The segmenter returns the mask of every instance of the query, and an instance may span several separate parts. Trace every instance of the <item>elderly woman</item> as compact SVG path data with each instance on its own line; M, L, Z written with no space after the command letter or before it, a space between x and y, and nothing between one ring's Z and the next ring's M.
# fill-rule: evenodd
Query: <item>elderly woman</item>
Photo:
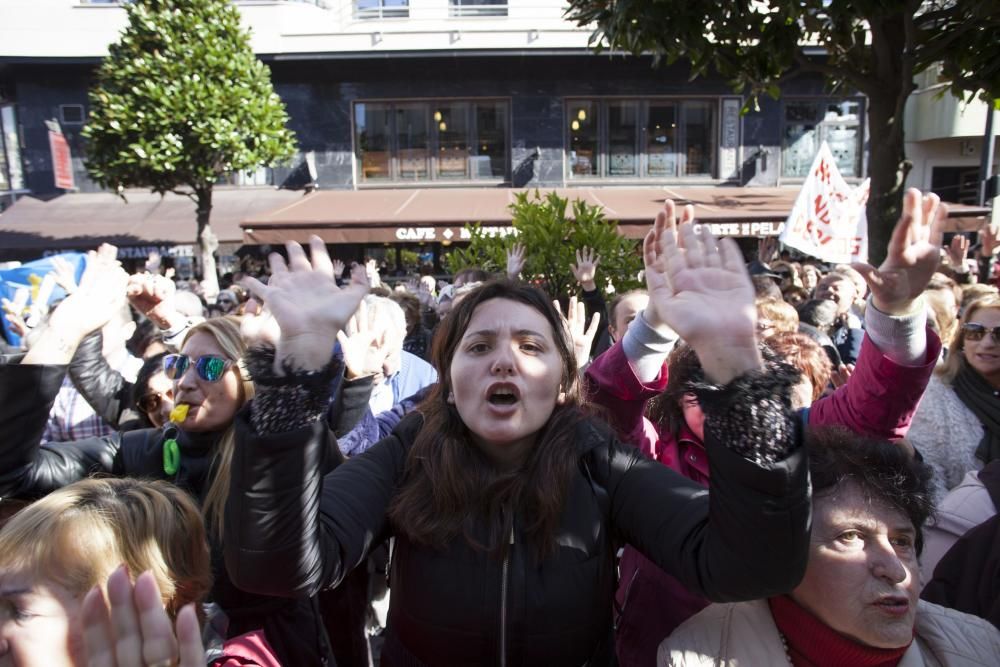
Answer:
M985 620L919 600L920 578L918 559L922 546L921 527L932 511L926 467L912 459L902 447L888 442L865 439L843 430L815 429L809 433L810 469L814 495L814 519L806 576L791 593L754 601L710 606L683 624L660 646L657 663L661 667L711 665L861 665L950 666L995 665L1000 651L1000 632Z
M947 358L934 375L914 417L908 439L935 471L933 486L938 498L959 484L965 475L1000 457L1000 398L996 395L1000 387L1000 297L987 297L971 303L964 312Z
M235 443L234 416L255 391L240 362L245 349L236 320L225 318L211 319L188 329L179 354L165 356L162 370L173 383L174 404L187 409L161 428L139 429L106 437L39 444L50 406L79 340L99 325L103 304L124 298L125 281L116 265L95 263L84 276L79 290L63 301L51 317L49 330L42 334L20 364L0 365L0 433L4 433L4 445L0 450L0 498L34 499L96 473L168 480L198 498L215 551L213 588L209 597L226 613L228 637L263 628L282 661L291 664L315 664L329 651L319 615L312 600L267 599L237 590L224 570L220 547L222 512L228 492L230 464Z
M799 578L807 539L808 487L788 397L794 371L783 365L764 370L755 341L754 293L736 245L687 226L678 233L664 211L643 243L650 296L703 359L707 380L699 390L706 412L706 447L714 470L711 506L702 488L617 442L604 426L581 412L573 346L550 299L532 287L493 281L469 292L440 325L432 354L441 379L419 410L402 421L392 435L324 477L320 469L331 436L324 415L332 341L358 305L360 294L338 292L322 242L313 238L311 264L300 247L289 244L290 266L272 255L273 276L267 286L251 282L250 287L268 305L281 328L273 353L254 352L250 365L259 391L248 413L241 414L225 533L227 563L241 588L276 595L303 595L337 584L376 544L393 535L392 594L382 660L386 665L483 664L607 665L614 661L611 614L618 538L630 541L689 586L712 599L743 599L792 588Z

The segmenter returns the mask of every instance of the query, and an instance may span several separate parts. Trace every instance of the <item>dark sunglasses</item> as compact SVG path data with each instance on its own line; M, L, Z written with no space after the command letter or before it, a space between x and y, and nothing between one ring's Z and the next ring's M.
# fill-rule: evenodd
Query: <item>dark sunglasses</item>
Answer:
M219 381L232 364L232 361L216 355L205 355L194 360L194 367L199 377L206 382L215 382ZM168 379L177 380L181 378L187 370L192 360L187 355L179 354L165 355L163 362L163 370Z
M160 411L164 398L163 394L156 392L152 392L142 396L139 400L137 404L142 411L147 413Z
M986 327L983 325L975 323L967 323L962 325L962 329L965 339L972 341L979 341L983 339L987 332L991 334L993 341L996 343L1000 342L1000 326L996 327Z

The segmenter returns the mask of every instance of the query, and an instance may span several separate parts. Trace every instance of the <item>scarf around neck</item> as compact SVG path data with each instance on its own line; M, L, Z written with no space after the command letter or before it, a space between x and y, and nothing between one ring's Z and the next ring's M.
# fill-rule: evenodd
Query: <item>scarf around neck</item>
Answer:
M1000 399L991 385L963 357L960 368L953 384L954 391L958 397L983 425L985 430L984 435L974 454L985 464L1000 458Z

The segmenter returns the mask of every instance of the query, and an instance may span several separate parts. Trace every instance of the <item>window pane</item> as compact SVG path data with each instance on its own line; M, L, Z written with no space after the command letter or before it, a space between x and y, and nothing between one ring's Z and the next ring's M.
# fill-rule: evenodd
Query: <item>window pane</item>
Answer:
M507 155L507 104L503 102L485 102L476 104L476 141L472 151L473 157L472 178L505 178L508 160Z
M677 126L676 105L672 103L650 103L648 110L646 133L647 175L653 177L677 177Z
M408 4L409 0L355 0L355 18L360 19L394 18L409 17Z
M608 132L609 154L608 172L610 176L638 176L636 145L638 122L638 102L627 102L613 101L608 103Z
M839 170L844 177L856 177L860 175L860 153L859 146L860 142L859 103L850 101L827 104L825 113L821 123L823 130L821 134L822 139L826 140L833 155Z
M713 103L707 102L684 102L682 106L686 164L685 175L711 175L713 171L715 151L715 141Z
M391 179L390 164L390 106L385 104L357 103L355 107L355 124L357 155L361 182L385 180Z
M492 16L507 16L508 10L507 5L509 0L449 0L449 15L455 17Z
M817 129L817 123L819 112L819 103L811 101L787 102L785 108L785 125L782 156L782 175L788 177L805 177L819 148L819 141Z
M428 177L429 171L428 120L429 116L427 104L410 104L408 105L397 105L395 117L396 121L396 136L398 151L399 179L423 179Z
M578 101L567 104L567 123L570 133L570 178L578 177L593 176L598 175L598 128L596 116L597 104L589 101Z
M469 153L468 138L468 103L447 102L433 105L434 111L432 115L433 123L432 129L436 132L438 139L437 166L436 176L440 178L468 178L468 157Z

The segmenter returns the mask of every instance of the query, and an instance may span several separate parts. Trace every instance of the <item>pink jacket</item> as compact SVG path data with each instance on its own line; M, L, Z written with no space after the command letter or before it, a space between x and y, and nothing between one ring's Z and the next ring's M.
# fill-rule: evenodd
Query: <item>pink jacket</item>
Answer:
M853 374L848 383L813 403L803 416L810 425L842 425L858 433L872 437L898 439L903 438L941 352L941 340L928 328L925 364L918 366L903 366L886 357L866 336ZM591 363L586 372L586 382L591 400L603 409L605 416L623 441L635 444L648 456L663 463L688 478L708 487L709 465L703 446L696 436L685 428L675 438L667 431L660 432L644 414L646 402L663 391L667 383L666 363L653 383L641 382L628 362L619 341ZM617 625L617 646L619 662L623 667L654 664L658 644L682 622L707 605L708 601L690 593L675 579L658 568L630 546L626 546L620 564L620 578L616 601L620 614Z

